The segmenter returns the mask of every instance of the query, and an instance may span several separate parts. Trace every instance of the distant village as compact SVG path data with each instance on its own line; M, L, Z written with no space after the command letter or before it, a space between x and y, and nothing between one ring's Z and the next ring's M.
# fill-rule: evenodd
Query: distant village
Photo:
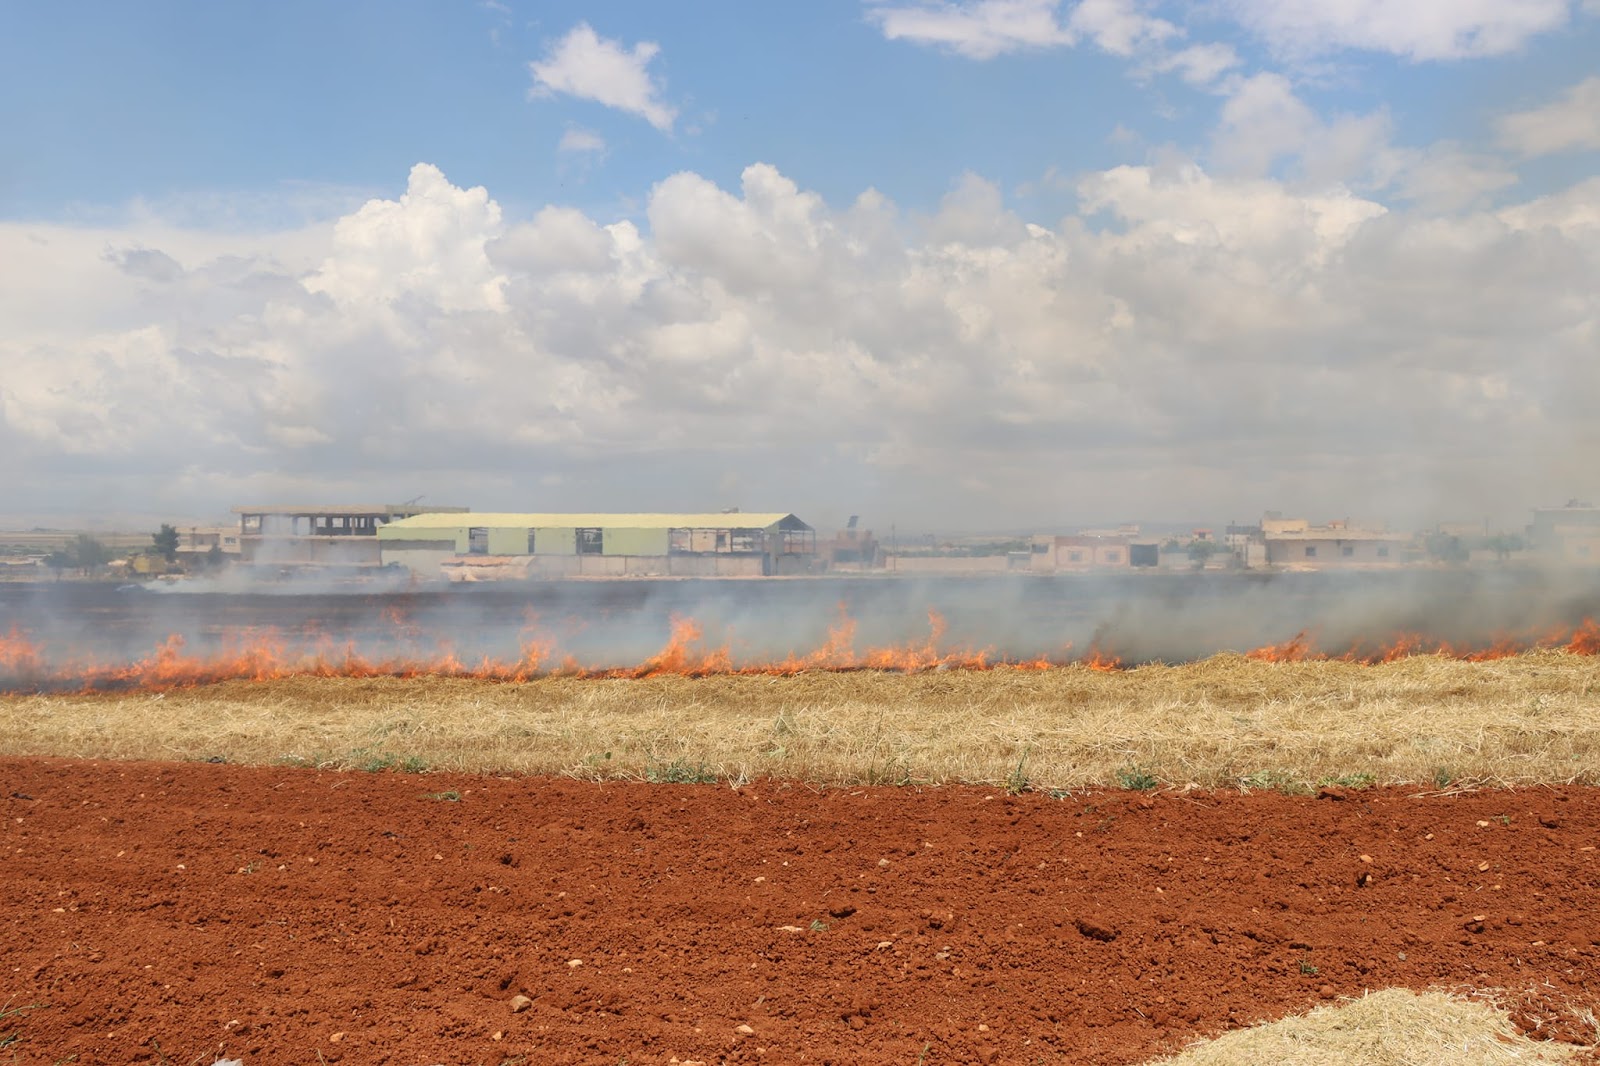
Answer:
M268 579L316 572L351 577L400 573L419 581L481 582L603 578L721 578L859 574L876 576L998 573L1049 574L1184 571L1305 571L1520 564L1600 566L1600 508L1574 499L1563 506L1535 509L1531 523L1517 533L1493 532L1477 524L1442 524L1430 530L1403 532L1341 520L1317 522L1268 511L1254 524L1151 534L1134 525L1017 537L885 538L851 520L825 536L793 513L726 511L710 513L483 513L463 507L411 504L235 507L236 524L162 527L154 533L99 536L35 531L0 535L0 578L12 580L169 580L234 571Z

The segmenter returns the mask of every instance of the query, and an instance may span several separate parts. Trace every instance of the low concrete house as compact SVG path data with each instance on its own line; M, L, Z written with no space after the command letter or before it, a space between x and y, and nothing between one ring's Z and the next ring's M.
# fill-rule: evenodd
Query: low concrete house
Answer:
M1262 523L1267 565L1295 569L1376 568L1399 566L1404 561L1403 550L1415 539L1409 534L1354 528L1343 522L1332 522L1323 526L1312 526L1303 520L1267 519Z

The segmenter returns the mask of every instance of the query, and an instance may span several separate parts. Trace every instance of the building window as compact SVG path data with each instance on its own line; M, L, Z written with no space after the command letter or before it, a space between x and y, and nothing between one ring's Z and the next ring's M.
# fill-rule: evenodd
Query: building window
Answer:
M488 554L488 531L486 527L470 527L468 533L468 553L473 554Z
M599 528L579 528L577 532L577 553L581 555L588 554L603 554L603 530Z
M1083 561L1083 552L1080 550L1070 550L1068 553L1068 560L1071 562L1079 562Z
M1317 548L1313 545L1309 545L1305 547L1304 552L1305 557L1309 558L1313 558L1317 556Z
M536 530L532 528L527 530L527 554L531 555L536 554Z
M1032 552L1035 554L1045 554L1048 550L1048 545L1043 542L1036 542L1032 544Z
M1350 558L1354 556L1354 547L1351 545L1345 545L1341 547L1341 557Z
M1376 553L1379 558L1389 558L1389 547L1386 545L1381 545L1376 549Z
M1106 562L1113 564L1121 563L1122 559L1120 550L1111 550L1106 552Z

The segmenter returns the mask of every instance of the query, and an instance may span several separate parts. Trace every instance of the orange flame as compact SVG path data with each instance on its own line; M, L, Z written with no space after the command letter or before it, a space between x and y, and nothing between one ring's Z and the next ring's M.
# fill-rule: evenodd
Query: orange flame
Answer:
M26 631L16 627L0 635L0 691L27 691L42 688L93 690L129 688L164 690L235 680L264 681L288 677L454 677L519 682L546 676L635 679L669 676L759 675L791 676L810 671L896 671L1020 669L1041 670L1077 665L1096 671L1117 671L1126 666L1120 658L1095 643L1082 656L1074 656L1069 643L1058 656L1019 660L993 656L988 650L945 648L945 618L930 609L928 635L902 644L855 650L857 624L842 604L822 643L811 651L768 662L737 662L727 643L708 647L702 627L693 618L673 616L668 639L659 652L632 667L586 667L569 654L559 658L555 640L541 629L536 614L526 614L516 658L464 662L449 645L439 645L429 654L410 652L389 658L367 658L350 641L341 645L324 632L293 646L272 628L246 629L231 635L217 652L203 655L190 650L182 636L171 635L141 660L112 664L78 661L52 662ZM1573 655L1600 656L1600 623L1588 618L1574 629L1528 637L1499 635L1484 647L1453 646L1412 633L1400 634L1381 647L1354 648L1336 657L1316 648L1313 636L1303 631L1282 642L1247 651L1247 658L1276 663L1338 659L1365 664L1387 663L1415 655L1441 655L1467 661L1488 661L1539 649L1560 650ZM397 609L387 609L385 619L410 645L418 638L415 625Z
M1302 661L1312 654L1307 631L1301 630L1289 639L1279 644L1265 646L1244 653L1247 658L1271 662L1289 662Z

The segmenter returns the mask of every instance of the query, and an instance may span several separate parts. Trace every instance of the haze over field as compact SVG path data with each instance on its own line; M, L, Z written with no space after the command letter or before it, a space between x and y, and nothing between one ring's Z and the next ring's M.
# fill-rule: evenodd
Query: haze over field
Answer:
M523 2L305 6L263 12L195 3L17 7L0 44L6 154L0 157L0 522L216 514L243 500L429 499L489 510L783 508L824 528L859 510L881 527L1049 527L1114 519L1254 518L1262 508L1413 523L1460 517L1519 527L1528 507L1595 492L1600 335L1600 5L1594 0L1146 4L1133 0L820 3L793 5Z

